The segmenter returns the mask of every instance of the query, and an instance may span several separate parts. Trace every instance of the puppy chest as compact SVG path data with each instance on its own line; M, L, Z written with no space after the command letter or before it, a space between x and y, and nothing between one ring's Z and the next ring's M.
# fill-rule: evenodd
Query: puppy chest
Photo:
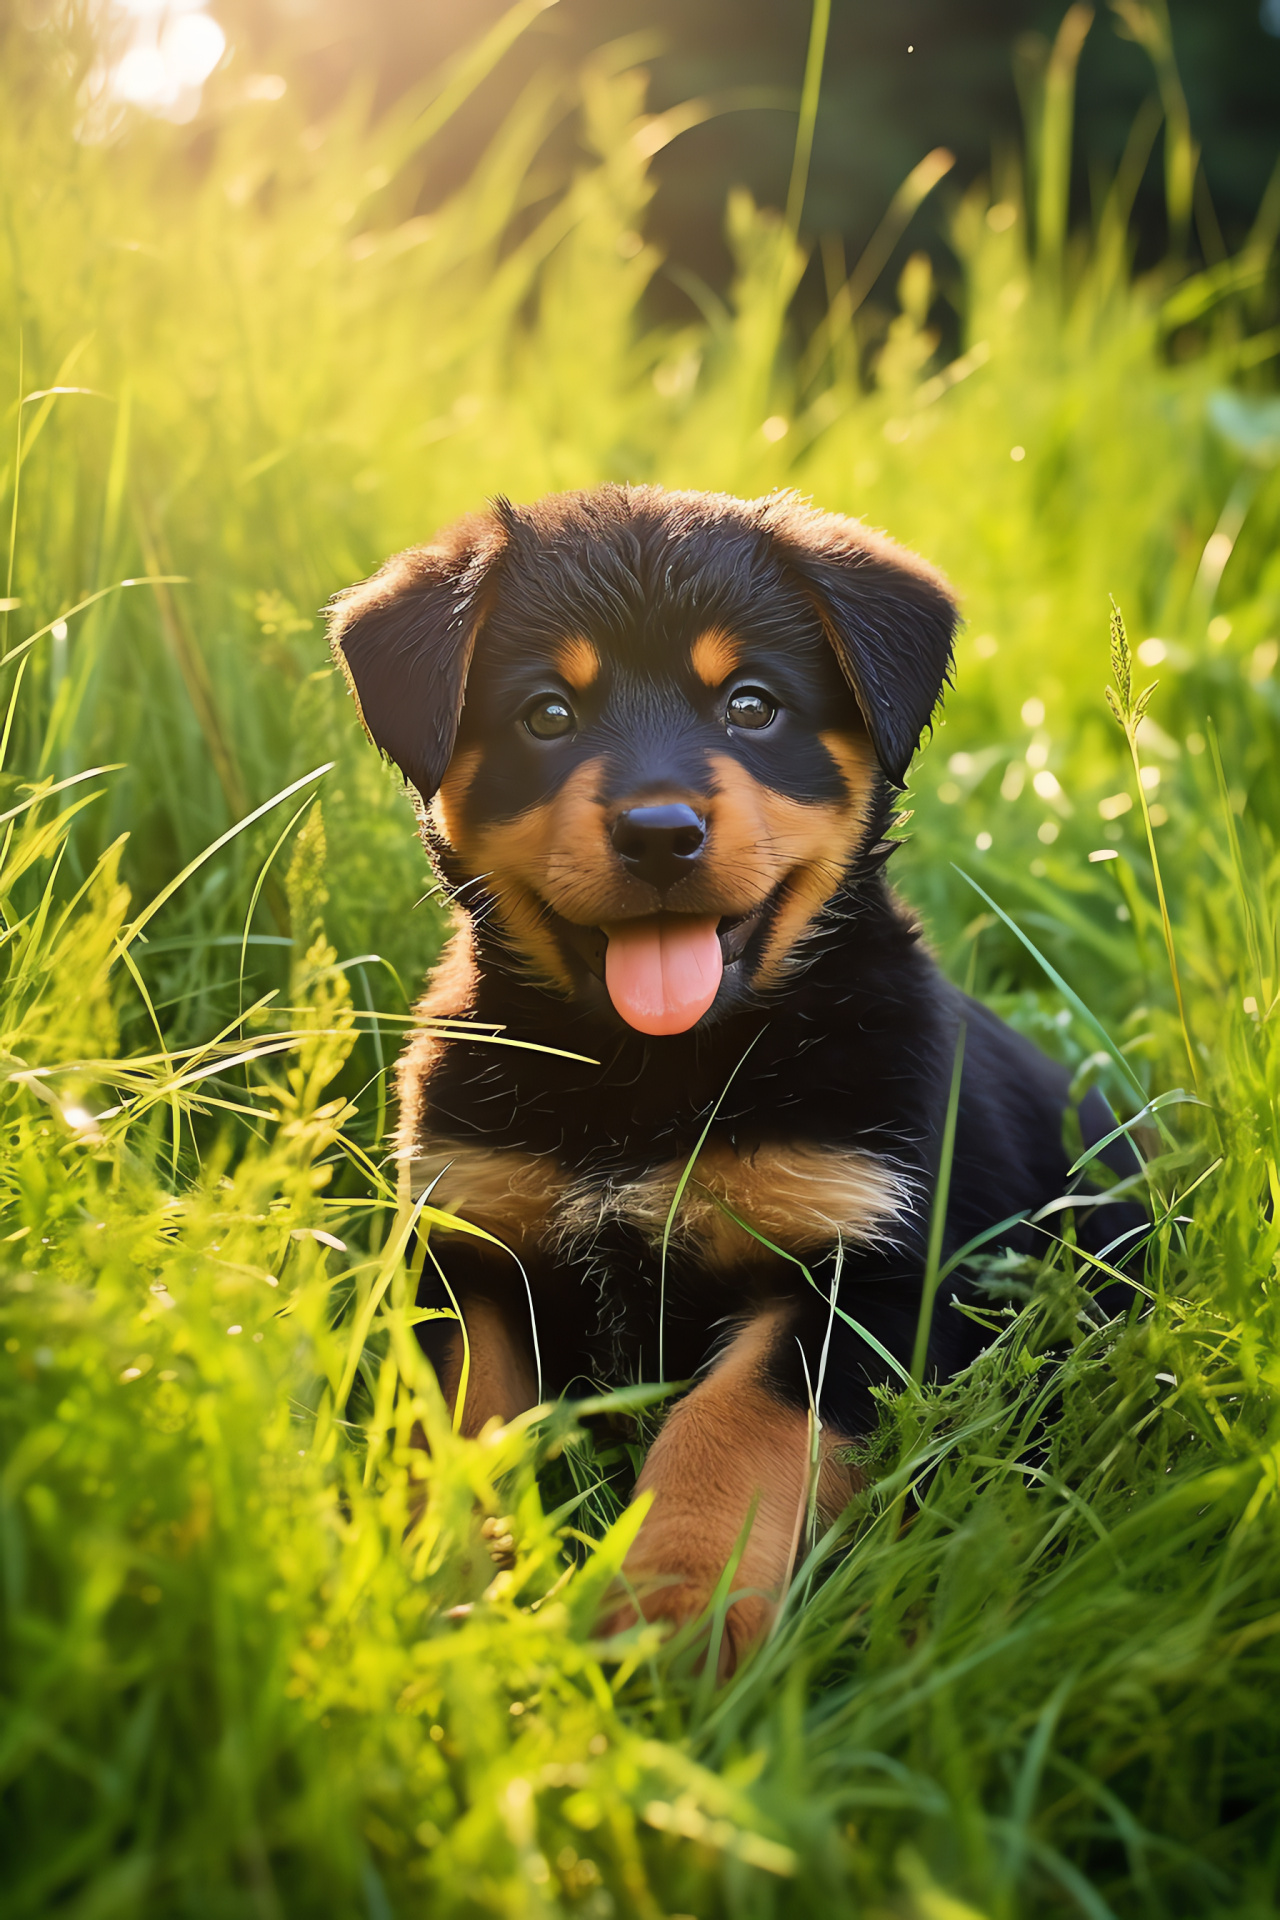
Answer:
M671 1247L716 1272L776 1260L775 1248L803 1256L841 1240L852 1248L892 1243L913 1206L913 1181L903 1169L870 1152L803 1142L772 1142L741 1151L725 1141L708 1141L693 1163L673 1159L636 1170L582 1173L549 1157L433 1136L419 1143L409 1164L414 1198L431 1188L431 1205L483 1229L523 1258L539 1252L561 1261L590 1260L595 1243L622 1226L656 1252L666 1236Z

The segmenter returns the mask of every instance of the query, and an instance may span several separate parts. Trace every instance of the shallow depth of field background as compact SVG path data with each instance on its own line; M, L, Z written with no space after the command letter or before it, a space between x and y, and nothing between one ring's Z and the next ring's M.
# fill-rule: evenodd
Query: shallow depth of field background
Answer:
M1276 835L1280 825L1278 9L1188 5L893 7L836 0L816 128L807 5L306 5L209 2L158 16L139 7L0 9L0 968L0 1812L7 1915L128 1916L770 1916L1271 1915L1280 1903L1280 1441ZM319 610L331 592L497 490L519 499L610 478L758 493L787 485L890 530L950 573L966 614L953 693L914 770L893 871L948 969L1138 1120L1154 1232L1129 1318L1106 1324L1088 1298L1100 1276L1047 1234L1043 1262L987 1266L993 1349L959 1382L885 1395L872 1491L800 1568L775 1638L721 1691L652 1630L603 1649L594 1612L628 1545L627 1478L661 1408L622 1394L585 1427L564 1407L469 1444L454 1438L416 1346L388 1080L418 986L447 929L398 778L379 763L325 654ZM1134 691L1159 682L1130 745L1106 704L1112 600L1128 623Z

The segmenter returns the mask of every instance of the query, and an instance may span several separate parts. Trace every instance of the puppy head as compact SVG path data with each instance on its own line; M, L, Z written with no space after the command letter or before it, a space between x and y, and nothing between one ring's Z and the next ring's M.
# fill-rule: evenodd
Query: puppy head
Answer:
M438 864L469 906L490 900L505 946L545 984L650 1033L681 1032L778 983L865 846L887 788L900 786L947 677L956 615L946 584L918 559L856 523L782 495L755 502L651 488L608 487L515 509L504 501L398 558L334 603L331 637L371 737L422 794Z

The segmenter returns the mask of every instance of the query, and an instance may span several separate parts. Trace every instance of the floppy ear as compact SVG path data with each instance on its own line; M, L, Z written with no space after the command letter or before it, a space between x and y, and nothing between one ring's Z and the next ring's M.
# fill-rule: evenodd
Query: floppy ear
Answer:
M329 611L329 637L334 656L343 671L371 741L394 761L426 802L436 792L452 754L476 632L485 613L489 589L506 540L501 527L487 515L476 514L459 521L426 546L410 549L390 559L374 576L336 596Z
M793 494L774 496L762 503L760 522L779 556L813 601L845 676L858 699L880 765L890 780L900 787L948 678L958 617L952 592L942 576L909 551L851 519L813 509Z

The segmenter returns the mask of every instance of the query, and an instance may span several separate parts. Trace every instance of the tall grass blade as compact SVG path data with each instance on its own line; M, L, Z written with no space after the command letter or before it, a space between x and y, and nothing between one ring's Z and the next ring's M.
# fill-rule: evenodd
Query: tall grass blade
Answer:
M962 1079L967 1023L962 1019L958 1026L948 1098L941 1141L939 1162L932 1195L925 1267L910 1371L912 1380L919 1386L923 1381L932 1324L935 1298L940 1276L941 1253L948 1209Z

